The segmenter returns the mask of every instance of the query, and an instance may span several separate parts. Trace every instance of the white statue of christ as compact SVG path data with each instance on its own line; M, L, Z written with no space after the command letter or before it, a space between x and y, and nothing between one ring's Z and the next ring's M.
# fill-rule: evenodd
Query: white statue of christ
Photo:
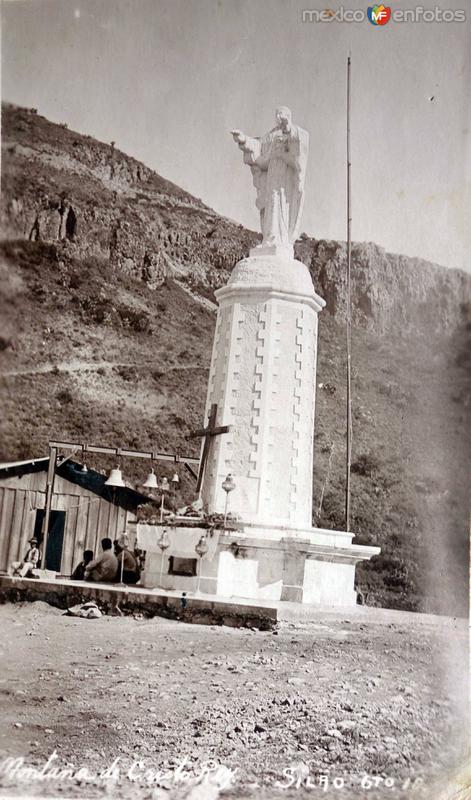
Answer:
M283 106L276 109L276 126L261 138L250 138L237 129L230 132L244 154L244 162L250 166L257 195L256 205L260 212L261 228L263 239L258 249L273 248L275 253L278 249L290 250L298 235L304 196L304 187L309 141L309 134L303 129L293 124L290 110Z

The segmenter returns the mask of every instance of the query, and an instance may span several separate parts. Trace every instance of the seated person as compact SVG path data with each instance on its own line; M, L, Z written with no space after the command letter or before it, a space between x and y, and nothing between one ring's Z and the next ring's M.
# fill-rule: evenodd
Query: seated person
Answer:
M140 573L137 561L134 555L125 547L115 540L114 547L118 562L118 580L121 580L121 568L122 570L122 582L128 584L136 584L140 577Z
M83 554L83 560L77 565L72 574L71 577L72 580L79 580L81 581L85 580L85 570L89 563L93 560L94 554L92 550L85 550Z
M133 553L136 560L139 573L141 573L144 571L145 563L145 551L135 546Z
M105 537L101 540L102 554L95 559L88 563L84 571L84 578L87 581L102 582L115 582L117 578L118 562L116 557L112 549L113 544L110 538Z
M22 577L37 577L32 574L33 570L37 569L40 562L41 556L38 546L38 542L36 538L33 538L28 541L30 546L25 555L23 561L16 561L11 564L12 575L18 575Z

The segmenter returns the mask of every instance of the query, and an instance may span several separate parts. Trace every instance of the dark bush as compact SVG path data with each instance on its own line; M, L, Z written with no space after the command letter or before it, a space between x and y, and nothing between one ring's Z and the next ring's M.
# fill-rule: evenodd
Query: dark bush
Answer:
M78 272L75 272L70 275L69 282L69 288L72 289L77 289L81 286L83 282L83 278L82 277Z
M149 316L145 311L133 309L127 306L120 306L118 309L118 313L124 327L130 328L137 332L147 332L150 330L151 322Z
M352 472L365 477L371 477L375 474L379 467L379 464L376 458L370 454L362 454L352 463L351 468Z
M120 365L116 370L118 374L123 380L131 382L137 380L138 376L137 370L132 366Z
M12 345L12 341L11 337L7 337L0 335L0 350L2 351L7 349Z
M56 397L56 398L60 403L64 405L73 402L73 396L69 390L68 389L64 389L57 392Z

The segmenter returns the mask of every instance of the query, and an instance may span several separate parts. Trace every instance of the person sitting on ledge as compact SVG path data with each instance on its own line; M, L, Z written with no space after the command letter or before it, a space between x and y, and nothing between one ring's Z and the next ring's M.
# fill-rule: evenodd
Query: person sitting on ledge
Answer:
M136 584L141 576L135 556L125 547L117 541L114 542L114 547L118 562L117 580L121 580L121 569L122 571L122 582L126 584Z
M85 571L87 567L93 559L94 555L93 550L85 550L83 554L83 559L75 568L71 576L71 580L78 580L82 581L85 580Z
M38 546L38 542L36 538L33 538L28 541L30 546L25 555L23 561L15 561L12 563L10 568L13 576L30 577L38 577L31 572L37 568L40 562L41 556Z
M95 559L88 563L84 571L84 580L96 582L106 582L111 583L115 582L117 578L118 562L116 557L113 552L112 548L113 544L110 538L106 537L101 540L102 554Z

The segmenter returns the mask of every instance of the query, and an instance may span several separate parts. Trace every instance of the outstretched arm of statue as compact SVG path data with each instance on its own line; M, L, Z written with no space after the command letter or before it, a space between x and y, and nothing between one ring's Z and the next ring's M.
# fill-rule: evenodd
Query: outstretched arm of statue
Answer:
M252 164L259 155L260 153L260 143L258 139L252 138L247 136L239 130L235 129L230 132L238 146L244 153L244 159L245 163Z
M243 132L237 129L229 131L233 137L234 141L241 147L243 147L247 138Z

